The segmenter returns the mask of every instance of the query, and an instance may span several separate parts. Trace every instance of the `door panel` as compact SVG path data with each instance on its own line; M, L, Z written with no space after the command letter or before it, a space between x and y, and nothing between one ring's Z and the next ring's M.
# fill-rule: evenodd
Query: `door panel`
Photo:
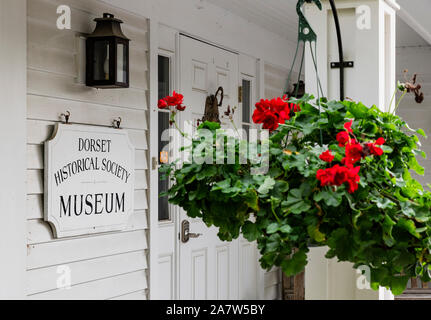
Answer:
M221 242L217 236L218 228L209 228L199 219L189 219L184 212L180 212L180 222L187 219L190 223L190 232L203 234L198 238L192 238L186 243L180 243L179 248L180 299L239 299L240 260L239 249L240 240L229 242ZM219 86L223 86L224 92L223 106L219 108L220 118L229 104L232 108L238 104L238 55L184 36L180 36L180 91L185 97L184 103L187 107L185 112L180 113L180 126L184 126L184 121L191 121L195 126L198 119L202 119L205 107L205 103L207 96L216 92ZM239 128L241 117L240 113L236 112L234 120ZM247 267L254 270L257 266L257 258ZM224 127L231 127L230 121L221 119ZM249 298L257 298L256 295L251 297L249 292ZM252 283L254 279L249 279Z
M207 279L208 265L208 261L207 250L204 248L200 249L191 251L191 268L190 273L193 280L192 283L192 299L197 300L203 300L207 299L208 295L208 283Z

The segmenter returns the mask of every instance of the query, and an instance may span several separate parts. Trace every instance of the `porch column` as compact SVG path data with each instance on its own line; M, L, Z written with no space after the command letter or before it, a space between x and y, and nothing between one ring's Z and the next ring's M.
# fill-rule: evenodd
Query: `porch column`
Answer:
M387 110L392 95L395 89L396 82L395 75L395 31L396 11L399 7L394 0L336 0L341 29L344 52L344 61L353 61L354 67L345 69L345 96L354 100L363 102L367 106L377 105L381 110ZM305 283L306 299L391 299L391 295L383 288L379 291L375 291L358 287L357 283L360 275L353 269L351 263L340 263L335 259L328 261L324 257L327 250L323 248L314 248L309 255L309 264L306 269ZM340 100L340 69L331 69L331 62L339 62L337 38L333 14L328 0L321 0L323 7L321 12L314 3L305 5L305 14L311 26L317 34L317 62L320 79L325 96L331 99ZM317 95L317 83L313 61L307 45L307 52L305 60L305 74L306 92Z
M0 0L0 153L0 287L0 299L25 299L26 275L26 178L26 70L27 63L26 58L27 54L26 35L27 26L26 17L26 0Z

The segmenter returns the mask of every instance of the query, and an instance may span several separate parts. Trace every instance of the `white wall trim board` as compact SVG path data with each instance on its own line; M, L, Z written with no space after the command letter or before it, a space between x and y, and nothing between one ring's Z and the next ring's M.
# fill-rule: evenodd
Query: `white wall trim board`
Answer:
M2 71L0 75L1 98L0 115L2 122L0 129L2 156L0 160L0 165L2 169L0 193L0 255L2 262L0 266L0 299L21 299L25 298L26 276L25 270L26 262L26 166L26 94L27 88L26 84L27 46L27 0L0 0L0 67Z

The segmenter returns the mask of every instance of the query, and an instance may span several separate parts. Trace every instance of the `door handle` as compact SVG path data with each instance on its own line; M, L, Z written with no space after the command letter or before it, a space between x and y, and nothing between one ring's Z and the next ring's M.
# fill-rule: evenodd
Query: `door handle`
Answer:
M203 235L200 233L187 233L188 237L191 238L198 238Z
M183 243L187 243L190 239L191 238L197 238L201 236L203 235L199 233L191 233L190 230L190 225L189 221L185 220L183 220L181 224L181 240Z

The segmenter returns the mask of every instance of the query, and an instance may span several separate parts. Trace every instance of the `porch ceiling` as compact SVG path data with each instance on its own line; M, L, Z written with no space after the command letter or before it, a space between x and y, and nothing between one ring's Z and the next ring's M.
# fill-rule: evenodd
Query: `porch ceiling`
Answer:
M409 44L414 45L424 45L422 40L425 40L425 44L431 45L431 19L429 19L429 13L431 9L431 2L428 0L397 0L398 4L401 6L401 10L399 10L398 15L404 22L407 25L417 33L422 39L418 39L416 43L410 39Z
M292 41L296 41L297 35L297 24L298 18L296 12L296 1L292 0L206 0L210 3L226 10L245 19L251 23L258 25L284 38Z

